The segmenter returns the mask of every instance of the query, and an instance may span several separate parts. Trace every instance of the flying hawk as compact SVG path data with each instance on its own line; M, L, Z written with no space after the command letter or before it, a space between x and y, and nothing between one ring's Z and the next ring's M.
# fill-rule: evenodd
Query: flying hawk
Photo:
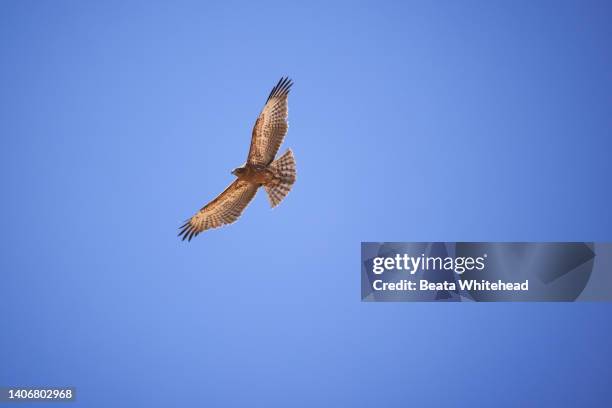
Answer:
M296 179L296 168L293 153L289 148L279 159L274 160L288 130L288 106L287 101L292 82L289 78L285 77L280 80L270 93L264 107L256 121L253 129L250 148L245 165L233 170L232 174L238 177L221 194L202 208L181 226L178 236L190 240L203 231L232 223L236 221L255 195L260 186L265 187L272 208L278 205L289 192Z

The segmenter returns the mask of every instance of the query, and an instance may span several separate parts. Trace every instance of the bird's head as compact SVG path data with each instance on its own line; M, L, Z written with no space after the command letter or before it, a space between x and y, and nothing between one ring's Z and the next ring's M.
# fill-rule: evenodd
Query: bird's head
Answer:
M240 168L235 168L231 173L237 177L238 177L243 174L244 174L245 170L245 168L243 167L238 167Z

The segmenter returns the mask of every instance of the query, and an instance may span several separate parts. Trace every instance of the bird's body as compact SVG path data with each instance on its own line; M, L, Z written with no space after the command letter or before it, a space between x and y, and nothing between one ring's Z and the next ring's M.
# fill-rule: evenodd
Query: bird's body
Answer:
M239 168L234 170L233 174L240 180L257 184L263 185L270 182L274 179L274 174L272 170L267 166L246 164L245 166Z
M264 107L257 120L253 129L250 148L247 160L244 166L235 169L231 172L236 176L236 180L222 193L181 226L179 234L183 240L190 240L204 230L215 228L235 222L255 195L259 187L263 186L267 193L272 207L278 205L290 191L296 179L296 171L295 162L292 151L288 150L275 161L276 154L287 132L288 127L287 118L288 113L287 99L292 83L288 78L282 78L272 90Z

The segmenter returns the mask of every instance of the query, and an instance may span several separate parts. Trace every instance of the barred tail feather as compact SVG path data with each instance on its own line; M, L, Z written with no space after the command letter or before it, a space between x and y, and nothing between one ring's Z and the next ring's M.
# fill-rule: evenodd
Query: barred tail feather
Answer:
M296 165L292 151L289 149L279 158L270 164L270 169L274 172L275 180L269 183L264 186L269 198L271 207L277 206L288 194L296 180Z

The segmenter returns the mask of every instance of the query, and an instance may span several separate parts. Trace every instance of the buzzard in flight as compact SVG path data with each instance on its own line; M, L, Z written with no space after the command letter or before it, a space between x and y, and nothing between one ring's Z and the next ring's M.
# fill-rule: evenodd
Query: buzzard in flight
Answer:
M251 145L245 165L233 170L232 174L238 177L220 195L203 207L180 227L179 236L189 241L203 231L232 223L236 221L255 195L259 187L263 186L267 193L272 207L278 205L289 192L296 179L296 168L293 153L289 148L279 159L274 160L288 130L288 106L287 101L292 82L289 78L285 77L280 80L270 93L264 107L256 121L252 133Z

